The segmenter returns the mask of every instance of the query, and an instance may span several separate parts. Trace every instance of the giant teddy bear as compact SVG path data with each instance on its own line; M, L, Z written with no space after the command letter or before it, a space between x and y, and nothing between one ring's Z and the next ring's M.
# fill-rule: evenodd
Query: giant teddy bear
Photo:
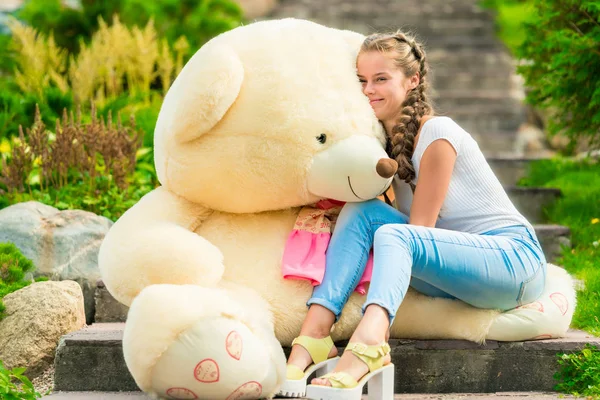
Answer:
M287 19L258 22L229 31L208 42L189 60L166 95L155 130L155 163L161 186L147 195L118 220L105 238L98 258L103 279L112 296L130 307L123 340L124 356L129 369L141 389L157 397L179 399L231 399L272 397L285 377L285 359L283 350L299 332L313 286L307 281L282 279L281 268L283 249L301 208L323 199L358 201L377 197L389 186L390 177L379 176L377 164L386 159L384 134L356 78L355 59L363 37L357 33L328 28L308 21ZM563 336L569 326L575 298L571 277L557 267L549 266L546 291L538 302L506 312L477 309L456 300L432 299L410 290L398 313L390 335L397 338L454 338L482 342L486 339L517 340ZM334 330L334 340L347 339L360 319L361 294L353 294Z

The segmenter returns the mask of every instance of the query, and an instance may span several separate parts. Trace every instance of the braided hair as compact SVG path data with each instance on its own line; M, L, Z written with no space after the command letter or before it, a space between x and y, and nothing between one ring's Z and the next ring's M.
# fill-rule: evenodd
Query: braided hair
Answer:
M415 137L417 135L422 117L433 113L433 108L428 98L427 91L429 87L427 75L429 71L429 67L423 47L415 38L400 31L394 33L380 34L373 34L367 37L361 47L360 52L377 51L381 53L391 55L395 66L401 70L406 77L411 77L418 73L420 78L418 86L411 90L401 106L400 113L393 128L388 134L388 154L397 161L398 165L397 173L400 178L409 184L414 193L415 187L413 181L415 177L415 171L412 161Z

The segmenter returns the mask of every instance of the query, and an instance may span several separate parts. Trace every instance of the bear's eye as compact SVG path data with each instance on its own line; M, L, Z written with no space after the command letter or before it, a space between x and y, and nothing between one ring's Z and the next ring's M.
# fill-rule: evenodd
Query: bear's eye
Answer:
M327 135L323 133L322 133L315 138L322 144L325 144L327 139Z

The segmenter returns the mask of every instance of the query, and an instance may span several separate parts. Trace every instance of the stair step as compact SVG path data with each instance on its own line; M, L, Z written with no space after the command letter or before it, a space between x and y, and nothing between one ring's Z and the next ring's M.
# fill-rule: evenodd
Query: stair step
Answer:
M562 252L562 247L571 248L571 235L570 228L565 226L550 224L535 224L533 226L546 258L548 262L555 262L560 256Z
M391 340L392 361L403 368L396 368L395 393L490 393L509 391L551 391L555 384L553 377L558 368L556 353L581 350L587 342L600 346L600 339L579 331L570 331L567 338L541 341L511 342L488 341L485 345L459 340ZM83 392L92 391L125 392L138 391L137 387L126 367L122 352L122 339L124 323L108 324L95 324L82 330L63 336L59 342L55 362L54 390ZM346 343L337 343L341 352Z
M547 207L553 204L561 195L561 190L554 188L546 188L509 186L504 189L519 212L526 217L529 222L533 224L541 223L546 221L544 210Z
M509 186L516 185L520 179L526 177L529 166L532 162L547 159L543 157L527 157L515 156L507 154L503 155L493 156L487 156L486 159L488 163L500 181L505 186Z
M524 399L529 400L549 400L569 398L576 398L573 396L561 394L554 392L499 392L497 393L484 393L430 394L396 394L393 400L497 400L520 400ZM74 400L78 399L87 400L149 400L152 398L140 392L57 392L47 396L42 397L51 400ZM298 400L310 400L305 398L298 398ZM368 396L363 396L363 400L367 400ZM282 399L279 396L274 399Z

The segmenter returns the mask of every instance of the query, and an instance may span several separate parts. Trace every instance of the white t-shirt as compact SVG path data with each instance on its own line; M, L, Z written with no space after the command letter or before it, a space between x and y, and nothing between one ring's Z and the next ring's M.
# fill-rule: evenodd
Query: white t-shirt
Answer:
M416 174L414 182L416 184L419 173L420 160L428 146L436 140L445 139L453 146L457 155L448 190L440 211L440 217L435 224L437 228L473 233L482 233L495 229L515 225L524 225L531 228L530 223L517 210L509 199L501 184L491 169L474 139L449 117L434 117L424 123L412 159ZM395 175L392 185L395 196L396 209L409 216L413 196L410 186Z

